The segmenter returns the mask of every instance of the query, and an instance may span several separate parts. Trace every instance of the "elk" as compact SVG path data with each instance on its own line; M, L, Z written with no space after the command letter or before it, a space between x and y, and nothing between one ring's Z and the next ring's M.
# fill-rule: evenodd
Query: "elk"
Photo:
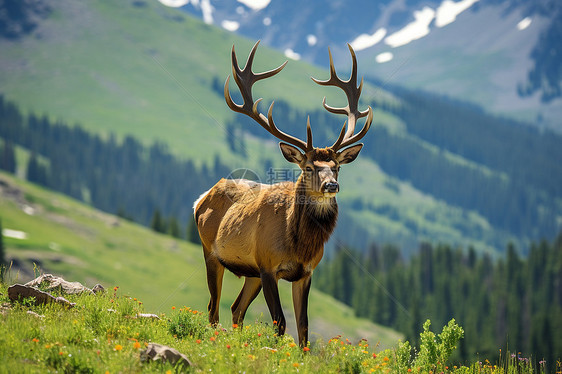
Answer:
M224 268L245 279L242 289L231 307L233 324L242 324L246 311L262 288L268 308L280 335L284 334L286 326L278 291L278 280L283 279L292 283L292 297L300 346L308 344L308 320L307 309L312 273L323 257L324 245L334 229L338 214L336 195L339 190L337 179L340 166L354 161L364 144L354 144L364 137L371 125L373 116L371 107L364 111L357 110L363 81L357 87L357 61L352 47L348 45L353 61L351 76L347 82L337 76L330 51L330 78L325 81L311 79L319 85L340 87L347 95L348 105L340 108L328 106L324 96L323 105L329 112L348 116L337 139L331 147L321 148L313 147L310 119L307 120L307 141L282 132L275 124L272 116L273 102L266 116L257 109L261 99L253 101L252 86L257 81L274 76L284 68L288 61L275 69L261 73L252 73L252 65L259 40L252 49L244 68L240 70L233 45L231 54L233 76L242 96L243 104L236 104L230 96L228 75L224 88L225 100L230 109L249 116L280 141L280 150L286 160L299 166L301 173L296 182L284 182L273 184L263 184L248 180L222 179L194 203L194 214L204 253L210 299L208 306L209 320L215 326L219 320L219 308ZM357 120L367 116L364 126L358 133L354 133Z

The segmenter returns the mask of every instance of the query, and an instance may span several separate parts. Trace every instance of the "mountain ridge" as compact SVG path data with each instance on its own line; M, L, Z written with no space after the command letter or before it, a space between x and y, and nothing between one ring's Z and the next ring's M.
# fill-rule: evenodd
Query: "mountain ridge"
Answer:
M397 0L378 2L359 1L350 5L338 0L325 2L313 1L298 5L294 2L269 1L252 8L241 2L217 3L210 0L199 3L186 1L169 3L229 31L255 39L262 39L265 44L285 53L288 58L301 59L326 67L324 52L327 47L331 47L336 62L347 64L345 42L354 45L363 62L362 68L366 76L416 89L424 89L478 104L493 113L507 116L561 132L562 99L560 95L561 77L556 68L560 61L556 53L550 55L547 51L559 51L556 27L562 21L562 7L559 2L550 0L528 3L517 0L432 0L410 1ZM202 17L201 4L206 4L206 15Z

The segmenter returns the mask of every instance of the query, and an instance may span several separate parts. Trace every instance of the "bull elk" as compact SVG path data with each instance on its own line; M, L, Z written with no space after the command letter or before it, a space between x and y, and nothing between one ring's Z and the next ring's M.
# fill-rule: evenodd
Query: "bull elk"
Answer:
M204 252L210 300L208 305L209 321L215 325L219 320L219 307L224 269L228 269L236 275L246 277L241 291L231 307L233 323L241 325L248 307L262 289L272 318L276 321L279 335L284 334L286 326L278 291L278 280L282 279L292 282L292 296L297 325L299 345L306 345L308 341L308 324L307 307L312 274L323 255L324 245L335 227L338 214L336 195L340 188L337 180L340 166L354 161L364 144L354 144L365 136L372 123L372 108L359 112L358 104L363 82L357 87L357 62L353 49L348 45L353 61L351 76L347 82L337 76L330 51L330 77L326 82L312 78L319 85L340 87L347 95L348 105L341 108L328 106L324 97L323 106L329 112L348 116L337 139L331 147L321 148L313 147L310 120L307 121L307 137L306 142L283 132L275 125L272 114L273 102L266 116L257 110L260 99L253 101L252 86L257 81L274 76L284 68L287 62L275 69L261 73L252 73L252 64L259 41L252 48L244 69L239 68L234 48L232 48L232 69L234 78L243 99L243 105L236 104L230 96L229 85L230 75L226 80L224 90L226 103L232 110L249 116L267 131L280 140L280 150L287 161L297 164L302 172L296 182L285 182L269 185L247 180L222 179L194 203L194 214ZM363 128L355 134L356 121L363 117L367 117Z

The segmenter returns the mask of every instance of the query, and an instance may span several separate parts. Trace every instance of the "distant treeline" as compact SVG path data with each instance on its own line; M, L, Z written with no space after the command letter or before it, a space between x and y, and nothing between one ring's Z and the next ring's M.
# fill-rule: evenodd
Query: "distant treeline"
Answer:
M560 229L559 217L562 213L562 136L549 132L541 133L536 129L508 119L496 117L486 113L477 107L432 94L384 86L402 100L399 105L379 105L372 103L376 118L378 108L395 115L406 124L407 133L396 133L388 131L385 126L374 126L363 142L367 143L361 157L370 157L389 175L403 181L409 181L414 187L451 205L478 212L496 228L510 233L521 239L555 237ZM337 137L336 133L342 126L344 117L331 114L323 109L302 113L280 100L275 102L274 117L278 125L286 132L305 138L306 117L310 116L316 146L331 145ZM271 137L266 131L253 131L254 127L245 116L234 116L227 125L229 133L251 131L253 136ZM213 85L217 94L223 95L222 82L216 78ZM469 237L480 238L476 232L462 232ZM231 142L232 151L237 151L237 145ZM241 102L234 89L232 95ZM499 248L503 247L506 243L495 243ZM457 155L470 162L459 161Z
M508 350L512 353L522 352L525 358L531 356L537 361L546 359L548 365L553 371L556 358L560 360L562 349L562 234L552 243L544 241L533 245L527 258L519 257L515 248L509 244L505 256L495 260L486 255L477 255L473 249L464 250L454 249L447 245L422 244L417 254L408 259L403 258L399 249L390 245L382 246L372 245L363 253L340 247L330 259L324 259L316 270L313 283L321 290L352 306L358 316L368 318L377 323L394 328L404 333L410 342L415 342L426 319L431 319L433 326L444 326L453 317L464 330L465 336L456 352L457 358L463 361L497 357L500 347L505 355Z
M0 138L4 139L4 146L0 141L0 167L11 172L15 172L14 145L18 145L32 152L27 167L28 180L86 202L97 208L146 225L150 224L157 231L169 230L172 235L179 236L178 226L184 227L192 217L192 204L198 196L209 188L221 177L228 175L229 170L217 156L213 165L198 167L190 160L180 161L172 155L162 143L155 143L147 148L129 135L119 142L112 136L106 139L90 134L77 125L71 126L60 122L52 123L47 117L23 116L15 105L6 101L0 95Z

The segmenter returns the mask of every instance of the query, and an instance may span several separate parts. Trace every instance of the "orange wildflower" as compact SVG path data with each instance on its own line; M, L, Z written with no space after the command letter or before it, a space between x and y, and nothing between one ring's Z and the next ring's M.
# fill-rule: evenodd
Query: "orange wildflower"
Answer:
M310 348L309 347L305 347L304 346L303 351L306 352L310 351Z

